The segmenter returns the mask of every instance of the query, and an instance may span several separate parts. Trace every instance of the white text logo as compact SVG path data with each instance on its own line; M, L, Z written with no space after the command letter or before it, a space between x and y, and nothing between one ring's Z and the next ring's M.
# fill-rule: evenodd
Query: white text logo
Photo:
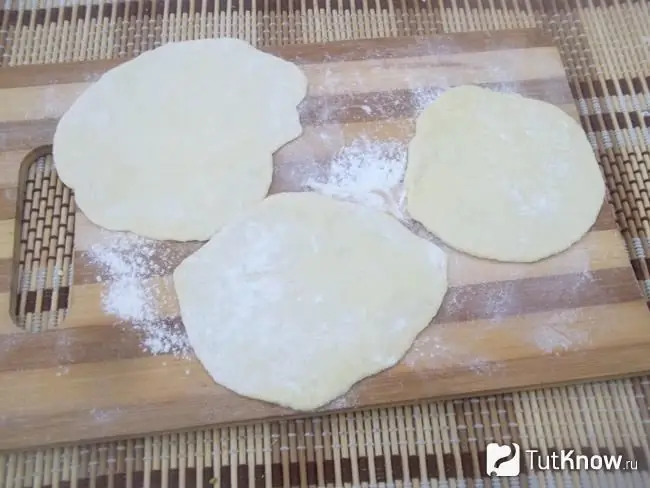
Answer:
M487 475L492 476L505 477L518 476L520 473L520 446L515 443L508 445L501 445L497 443L489 443L486 449L486 457Z
M574 449L566 450L562 450L558 453L554 452L543 456L537 449L525 450L528 463L531 469L543 471L550 470L636 470L638 465L636 461L624 460L622 455L589 455L576 454Z

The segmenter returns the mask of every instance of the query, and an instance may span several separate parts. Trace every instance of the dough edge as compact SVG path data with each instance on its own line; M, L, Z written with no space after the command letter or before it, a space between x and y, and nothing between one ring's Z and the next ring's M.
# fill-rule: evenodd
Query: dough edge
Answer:
M148 61L155 57L168 56L174 51L182 51L191 45L207 45L217 42L223 45L230 44L239 50L254 52L256 56L268 57L292 71L292 82L301 95L295 99L296 126L286 121L287 139L268 154L269 163L257 163L256 177L260 180L260 187L247 199L255 202L242 202L245 207L249 207L262 201L267 195L272 183L274 169L273 158L278 150L301 136L305 132L299 120L298 106L308 94L308 80L303 70L295 63L258 49L248 42L235 38L224 37L215 39L200 39L167 43L155 49L147 51L108 70L92 83L78 96L64 113L57 124L53 139L52 153L57 174L63 183L75 192L77 207L93 224L108 230L118 232L131 232L146 238L156 240L168 240L180 242L206 241L231 219L225 215L210 229L206 227L201 230L180 230L181 226L173 229L168 225L155 229L128 221L118 224L114 218L107 216L107 212L102 206L94 202L94 186L78 167L82 165L74 160L83 159L90 166L95 165L96 153L90 156L75 154L80 147L72 141L74 135L66 128L69 119L77 118L82 119L89 115L83 113L84 106L88 104L87 99L100 98L104 90L99 84L110 83L112 78L122 76L136 65L141 71ZM64 154L63 158L71 161L61 164L62 146ZM145 192L141 205L148 205ZM289 135L288 128L294 129Z
M446 254L434 243L414 234L389 214L353 203L332 198L312 192L290 192L271 195L263 201L267 204L274 199L287 198L314 198L331 200L340 205L351 208L358 208L368 214L380 214L380 219L390 219L398 229L420 246L426 246L427 250L436 254L441 263L441 280L442 290L433 289L430 295L437 294L436 302L430 305L431 313L417 325L407 327L402 335L400 343L394 347L396 360L376 367L370 366L355 374L355 378L340 384L337 388L324 391L316 399L306 400L300 396L290 400L279 398L271 394L262 394L249 390L244 386L223 383L211 373L202 357L205 352L196 350L195 343L201 337L190 327L186 327L192 347L203 368L216 384L247 399L257 400L297 411L315 411L326 408L330 404L348 393L352 387L361 382L393 367L401 362L412 347L416 339L432 322L439 313L448 289L448 260ZM186 294L191 292L191 267L183 264L201 260L201 253L209 243L185 259L176 269L173 274L173 281L177 296L182 319ZM244 222L260 208L257 206L236 220L231 222L210 240L217 239L222 232L228 232ZM302 203L299 199L296 205Z
M580 123L559 107L551 103L512 92L500 92L477 86L467 84L450 88L424 109L416 119L414 137L408 142L407 157L407 166L404 179L406 213L443 242L447 246L456 250L477 258L508 263L535 263L563 253L585 237L593 227L599 216L605 203L606 187L599 170L593 150ZM448 106L450 95L456 99L466 95L473 97L501 97L527 103L555 113L559 120L567 121L571 130L580 132L580 138L575 144L583 146L585 154L589 153L593 157L594 168L598 173L597 183L598 189L594 189L590 199L600 204L594 204L588 218L584 218L580 225L576 225L572 234L566 237L563 246L555 246L546 250L538 251L522 249L520 253L512 255L507 250L501 253L484 252L473 247L441 235L439 231L427 223L427 208L420 202L427 191L421 188L426 186L423 176L428 172L433 172L432 164L428 167L422 156L411 156L423 151L422 142L428 135L426 116L431 112L439 112L436 102L443 100Z

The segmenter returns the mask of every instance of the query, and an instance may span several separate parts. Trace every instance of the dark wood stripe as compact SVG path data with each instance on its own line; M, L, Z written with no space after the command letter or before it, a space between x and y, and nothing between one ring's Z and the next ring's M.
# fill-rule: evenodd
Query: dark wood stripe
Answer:
M599 305L625 303L642 297L631 268L613 268L593 272L524 279L472 285L450 289L443 302L441 309L433 323L453 323L498 317L503 318L555 310L561 310ZM146 357L150 355L140 349L138 333L131 327L125 324L121 326L92 326L72 328L61 331L48 331L37 334L19 334L0 336L0 371L35 369L56 367L62 365ZM179 317L167 319L164 326L176 333L183 332L183 325ZM70 340L62 341L61 334L66 334ZM60 294L67 293L67 287L59 289ZM45 309L45 297L41 308Z
M57 289L58 296L56 302L56 307L53 306L54 290L50 288L43 289L40 292L35 291L19 292L16 297L14 314L18 315L20 312L20 304L24 302L23 306L25 313L32 313L46 311L51 311L55 308L61 310L68 308L70 288L66 285ZM40 302L38 299L39 293L41 297Z
M375 478L378 483L385 483L387 480L385 459L383 455L375 455L373 460L375 469Z
M643 266L640 259L630 259L631 266L633 270L634 274L638 280L645 280L646 278L644 274L643 267L641 266Z
M140 334L130 325L106 325L44 331L37 334L22 333L9 336L0 336L0 372L48 368L84 363L94 363L125 359L131 359L151 356L140 347ZM184 330L179 317L165 321L164 328L170 331Z
M278 463L273 463L271 467L271 482L272 486L282 486L283 473L283 469L282 464ZM221 485L224 486L229 486L227 485Z
M289 474L288 478L290 486L299 486L300 480L300 467L298 463L290 463L288 469ZM325 460L324 463L331 463L331 461ZM334 467L332 462L332 473ZM242 486L248 486L247 485L240 485Z
M418 455L409 455L407 459L407 463L410 477L412 479L417 479L421 480L426 478L422 476L422 474L420 471L420 463Z
M619 92L616 88L615 80L611 79L602 80L596 79L591 79L589 83L582 81L576 82L580 88L580 92L587 96L595 96L600 98L608 96L618 96ZM643 85L645 81L646 86L650 86L650 76L644 77L636 75L628 80L625 78L620 78L616 81L621 89L620 93L624 95L643 94L647 91Z
M605 130L609 131L630 129L642 127L650 122L650 116L643 116L643 120L640 116L638 112L612 112L608 113L584 115L579 116L584 127L591 125L594 129L603 131Z
M476 455L466 451L460 452L460 463L463 469L463 480L475 480L485 478L483 471L476 472L474 465L476 460L481 470L485 470L486 454L485 449L478 449ZM419 473L420 456L415 455L408 456L407 461L410 467L410 477L406 478L401 467L401 455L391 455L392 478L393 482L426 481L421 479ZM219 487L229 488L233 485L231 475L231 465L221 467L219 476L215 477L211 467L202 468L203 488ZM604 446L594 449L589 446L573 446L577 454L588 456L596 455L611 456L621 455L625 461L627 449L623 446L616 446L613 452ZM447 479L459 480L456 457L454 453L445 453L441 456ZM271 488L283 488L287 484L292 487L305 485L314 486L315 482L311 483L306 479L285 479L281 476L272 480ZM428 478L437 480L441 476L437 469L438 455L425 453L424 458L427 469ZM374 456L375 468L375 478L378 484L388 482L385 469L385 456ZM360 455L357 459L359 483L370 483L370 473L368 469L368 458ZM648 462L642 447L633 447L632 460L638 463L638 472L648 472ZM176 468L167 470L168 488L181 488L181 471ZM185 478L185 487L196 487L199 469L186 467L183 471ZM262 463L254 466L255 474L254 487L259 488L267 486L264 477L265 467ZM249 487L248 472L248 465L238 465L238 486ZM334 474L334 461L330 460L323 463L331 465L331 469L324 469L324 484L333 486L336 482ZM113 487L118 488L127 488L127 474L113 474ZM162 486L161 470L152 470L150 487ZM108 475L101 475L94 478L94 487L104 488L109 486ZM351 473L343 477L344 465L352 464L349 458L341 458L342 483L352 483ZM529 472L527 455L521 455L521 478L526 477ZM142 486L143 473L135 470L132 474L132 486ZM299 462L289 463L289 473L299 472ZM316 461L306 462L307 471L316 472ZM274 472L283 473L282 463L274 463L271 467ZM76 486L89 486L89 479L79 479ZM547 446L548 453L559 453L561 449ZM70 486L69 482L59 482L58 487ZM209 484L214 477L216 482ZM542 471L536 468L533 472ZM48 488L53 485L43 485Z
M422 110L421 103L411 90L403 89L381 92L360 93L313 97L307 97L299 107L302 126L316 126L331 123L366 122L413 118ZM59 118L51 118L37 120L0 122L0 134L4 135L0 151L32 148L51 143ZM545 80L535 80L513 83L512 87L523 95L547 101L557 105L571 104L572 100L565 79L552 78ZM504 83L484 83L480 85L488 88L503 87ZM443 87L435 85L421 87L425 90L436 91ZM368 105L373 109L368 113L361 108Z
M254 469L254 477L255 475L254 486L256 488L265 488L266 483L265 480L265 474L266 470L264 465L256 465ZM308 483L310 479L309 477L310 471L307 471ZM311 484L316 484L315 478L312 479L314 480ZM222 482L221 486L224 486Z
M399 89L390 91L354 93L339 95L332 95L308 98L300 105L301 123L305 126L317 126L323 124L379 121L412 118L417 116L423 110L421 95L414 93L412 89ZM478 83L477 85L490 89L497 89L507 87L514 89L522 95L541 100L557 105L565 105L572 104L573 100L564 78L551 78L542 80L537 79L510 83L497 82L493 83ZM435 93L448 87L437 85L430 85L419 88L418 93L427 92ZM366 107L372 108L369 112Z
M231 471L231 467L228 465L224 466L222 466L220 470L219 483L217 486L232 486ZM176 486L178 485L174 485L172 486Z
M445 55L479 52L542 47L553 47L553 42L538 29L512 29L504 36L481 32L455 33L451 35L442 34L423 37L411 37L329 42L326 48L318 45L306 44L287 45L280 47L263 47L262 50L298 64L318 64L335 62L418 57L439 52L443 47ZM41 86L51 84L83 82L95 81L106 71L128 59L114 59L110 60L60 63L48 65L29 65L3 69L0 73L0 89L30 86Z
M592 230L593 231L618 230L618 227L612 206L608 202L604 202L603 206L602 206Z
M242 465L238 465L237 468L237 474L238 486L244 486L248 487L249 485L249 466L244 464Z
M50 144L52 143L53 138L59 118L49 118L47 119L20 121L0 122L0 152L27 149L31 149Z
M436 457L433 455L426 455L425 460L426 469L428 477L436 479L440 477L439 469L438 465L436 461Z
M548 311L572 309L577 306L586 307L599 305L623 303L636 300L642 297L641 292L630 268L610 268L591 272L535 278L531 278L493 283L485 283L457 288L451 288L444 299L441 309L433 323L445 323L489 319L498 316L502 318Z

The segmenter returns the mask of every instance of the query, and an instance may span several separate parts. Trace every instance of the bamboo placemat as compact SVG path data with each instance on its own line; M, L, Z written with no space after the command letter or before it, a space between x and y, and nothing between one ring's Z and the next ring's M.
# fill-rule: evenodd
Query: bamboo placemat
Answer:
M0 487L186 487L203 486L264 487L332 486L473 487L487 486L612 487L650 487L650 376L462 400L435 402L242 427L217 428L88 445L43 448L37 451L0 454ZM551 34L559 47L583 124L600 159L614 208L639 282L650 298L650 174L650 5L647 1L587 0L425 0L275 0L175 0L110 2L105 0L5 0L0 9L0 66L114 58L134 55L165 42L212 36L238 36L258 45L267 45L539 26ZM23 218L22 234L28 244L21 250L21 278L17 304L22 325L31 331L54 327L64 314L67 298L56 292L68 279L69 262L64 253L72 222L59 218L74 204L54 173L51 160L44 158L30 168L25 195L18 196L31 202ZM519 478L490 480L483 475L486 443L516 441L522 449L539 448L544 453L570 447L583 454L620 454L638 462L638 470L626 472L523 472ZM63 269L61 280L46 281L47 269ZM57 195L63 203L53 211L46 203Z

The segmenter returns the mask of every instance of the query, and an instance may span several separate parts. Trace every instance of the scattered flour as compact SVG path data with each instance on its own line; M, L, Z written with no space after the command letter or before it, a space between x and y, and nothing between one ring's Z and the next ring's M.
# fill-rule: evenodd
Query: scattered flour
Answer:
M67 375L69 372L69 367L67 366L58 366L57 369L56 376L59 377Z
M92 408L89 413L93 418L94 422L102 424L109 423L116 421L123 414L122 409L118 408L100 409L96 408Z
M419 366L433 368L454 366L466 368L478 375L492 375L502 368L503 364L475 353L481 350L481 345L491 333L505 334L510 326L505 320L516 315L522 296L516 279L521 279L519 271L514 271L512 281L491 285L480 294L481 300L475 294L469 293L465 287L451 287L447 293L440 313L459 317L462 322L463 311L471 307L473 319L483 320L482 335L467 335L461 343L451 342L445 338L445 332L451 327L463 327L462 323L449 323L434 324L416 340L403 361L405 365L415 369ZM532 320L525 324L529 329L523 336L523 340L545 355L558 355L588 345L592 339L586 323L577 324L581 314L575 309L553 311L546 320ZM567 303L573 303L574 299L587 287L594 286L594 278L589 269L590 263L588 253L574 255L572 260L579 271L572 273L572 278L562 279L562 286L554 290L540 290L541 293L561 294ZM548 298L552 301L557 301L557 296Z
M444 331L448 327L457 327L459 324L436 324L423 336L418 337L402 362L406 365L414 369L421 363L425 363L428 368L434 368L452 365L468 369L477 375L491 375L501 370L502 364L469 352L472 348L467 348L467 344L453 344L443 338ZM478 341L483 339L467 337L467 341Z
M429 105L442 95L449 87L434 88L426 87L413 87L411 90L411 94L415 110L414 119Z
M100 267L106 284L102 297L104 311L131 325L140 333L142 349L151 354L173 354L177 356L188 356L190 349L186 334L180 325L159 317L158 309L159 303L159 291L145 279L151 276L162 276L170 272L171 251L166 250L163 243L142 238L134 234L102 231L100 240L90 247L87 254L89 261ZM97 277L98 282L102 281L102 277Z
M562 353L590 343L590 335L586 324L582 324L582 329L575 325L576 320L578 320L578 311L573 309L554 312L549 323L536 326L530 335L530 339L537 348L544 353L558 355ZM562 290L562 292L570 297L580 292L583 287L588 286L593 286L594 279L592 273L586 268L576 279L572 285ZM588 260L585 254L585 262Z
M589 333L585 330L570 326L575 320L577 313L573 310L563 312L559 312L554 318L555 324L550 324L535 328L532 335L532 339L539 350L545 353L558 355L563 352L568 351L579 345L589 344Z
M406 167L406 146L402 142L394 140L374 140L367 136L363 136L340 149L334 158L324 181L320 178L309 176L303 187L334 197L351 201L391 213L402 221L405 217L403 206L404 198L403 189L401 185Z
M355 392L354 387L346 393L340 397L331 402L326 408L327 410L332 409L339 409L350 408L354 407L358 405L358 394Z

